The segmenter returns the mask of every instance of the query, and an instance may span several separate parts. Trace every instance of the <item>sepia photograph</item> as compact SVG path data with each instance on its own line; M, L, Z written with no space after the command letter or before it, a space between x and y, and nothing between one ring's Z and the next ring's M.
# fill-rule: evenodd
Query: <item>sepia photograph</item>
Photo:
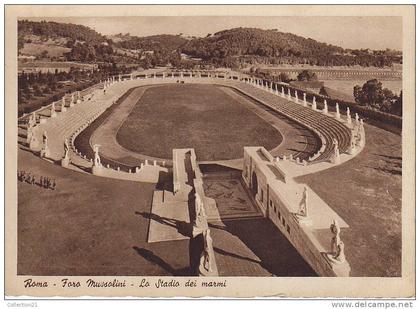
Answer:
M414 6L255 6L184 6L6 5L6 82L6 235L6 296L96 295L107 296L218 296L232 297L261 296L414 297L414 223L415 104L414 87ZM384 289L378 292L376 283L382 281Z

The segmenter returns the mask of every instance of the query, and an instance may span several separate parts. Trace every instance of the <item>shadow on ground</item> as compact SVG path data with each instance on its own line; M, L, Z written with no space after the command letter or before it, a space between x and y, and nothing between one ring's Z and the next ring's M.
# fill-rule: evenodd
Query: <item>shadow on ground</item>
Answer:
M225 226L225 231L238 238L259 259L244 256L235 251L235 246L231 246L229 250L220 248L214 248L220 260L228 258L236 260L236 263L245 265L251 263L257 264L268 272L274 276L318 276L299 254L286 238L271 221L265 218L258 218L256 219L230 220L224 221ZM221 243L215 243L216 247Z

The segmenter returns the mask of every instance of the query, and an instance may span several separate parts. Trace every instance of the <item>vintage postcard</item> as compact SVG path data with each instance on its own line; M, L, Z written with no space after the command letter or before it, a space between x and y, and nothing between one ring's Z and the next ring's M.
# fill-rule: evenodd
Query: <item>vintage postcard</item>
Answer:
M415 53L415 5L255 5L205 6L183 5L5 5L5 68L6 180L5 227L6 299L22 296L175 297L365 297L406 298L415 296Z

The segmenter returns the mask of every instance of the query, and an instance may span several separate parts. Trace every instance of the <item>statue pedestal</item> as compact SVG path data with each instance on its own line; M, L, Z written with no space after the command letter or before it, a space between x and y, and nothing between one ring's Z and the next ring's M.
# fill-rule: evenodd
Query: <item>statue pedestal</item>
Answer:
M326 253L326 258L332 269L334 273L335 274L340 277L348 277L350 274L351 268L349 264L345 258L341 261L334 258L334 256L330 253Z
M294 214L295 218L296 216L296 221L301 225L310 226L312 225L312 221L309 217L298 214Z
M204 253L203 252L200 258L200 261L198 269L198 275L201 277L215 277L219 276L217 266L215 262L214 252L212 248L209 254L209 259L208 263L210 264L210 268L208 264L206 268L205 263L206 265L205 258L206 258Z
M340 157L338 156L333 156L332 160L331 158L331 163L335 164L339 164L340 162Z
M68 167L70 162L70 160L68 156L64 157L61 161L61 166L64 167Z
M29 147L31 150L35 150L39 148L39 143L36 139L32 139L30 143L29 142Z
M102 175L103 171L103 166L101 165L102 166L97 166L93 165L92 168L92 174L94 175L98 175L98 176Z
M40 153L40 157L43 158L49 158L50 154L50 152L48 148L43 149L45 148L41 149Z

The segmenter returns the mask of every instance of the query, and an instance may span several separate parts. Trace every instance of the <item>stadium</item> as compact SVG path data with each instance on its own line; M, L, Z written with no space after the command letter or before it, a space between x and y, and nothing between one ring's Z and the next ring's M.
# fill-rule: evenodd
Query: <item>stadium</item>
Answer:
M90 88L67 95L59 101L19 118L18 189L18 275L246 276L401 276L401 136L375 126L372 116L367 119L359 109L334 102L314 93L307 93L283 83L277 83L230 71L164 71L114 76Z

